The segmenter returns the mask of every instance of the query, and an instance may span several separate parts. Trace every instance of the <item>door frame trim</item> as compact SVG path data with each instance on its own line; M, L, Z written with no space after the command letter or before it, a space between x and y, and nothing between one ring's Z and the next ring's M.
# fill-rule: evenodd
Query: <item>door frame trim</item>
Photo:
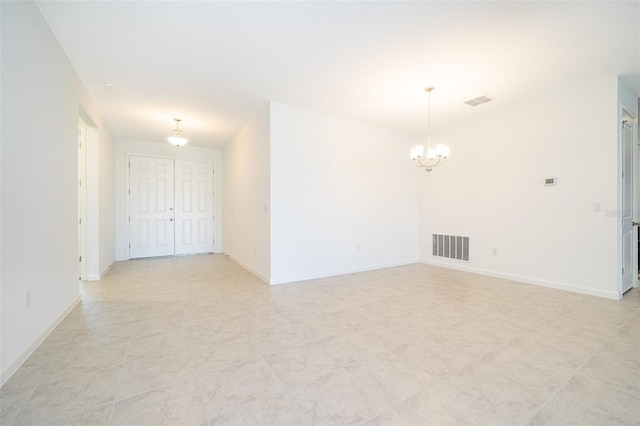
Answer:
M618 278L617 286L618 298L622 300L623 294L623 275L622 271L624 254L623 237L622 199L623 183L622 171L624 162L623 154L624 120L629 119L633 120L632 131L632 145L631 177L632 215L632 221L638 221L638 125L638 117L632 113L632 109L627 106L623 100L620 100L618 110L617 132L618 146L618 216L618 269L617 274ZM632 267L635 272L633 276L632 288L638 287L638 234L637 230L632 232Z
M78 122L77 156L78 168L78 174L76 183L78 194L78 234L79 280L87 280L87 221L87 163L87 137L86 132L88 126L80 116Z

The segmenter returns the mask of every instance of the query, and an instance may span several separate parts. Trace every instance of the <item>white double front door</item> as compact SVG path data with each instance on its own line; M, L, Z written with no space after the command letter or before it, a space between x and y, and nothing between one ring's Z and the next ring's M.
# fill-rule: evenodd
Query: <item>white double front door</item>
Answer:
M129 164L129 217L130 231L129 258L136 258L213 252L214 237L213 230L213 164L187 161L135 156L131 156Z

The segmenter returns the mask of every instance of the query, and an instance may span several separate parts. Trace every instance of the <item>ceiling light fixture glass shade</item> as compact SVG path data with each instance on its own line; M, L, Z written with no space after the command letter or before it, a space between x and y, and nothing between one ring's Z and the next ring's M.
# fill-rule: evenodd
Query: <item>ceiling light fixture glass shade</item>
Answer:
M424 147L421 145L416 146L410 150L410 156L416 166L424 168L429 173L434 167L442 165L449 156L450 152L449 147L443 144L436 144L435 148L431 148L431 93L434 89L433 85L424 88L428 95L427 137L427 144L426 159L424 153Z
M179 124L181 120L181 119L178 118L174 118L174 121L176 121L176 129L174 129L172 135L168 137L167 138L168 142L178 147L179 147L188 143L188 139L181 136L182 132L179 128Z

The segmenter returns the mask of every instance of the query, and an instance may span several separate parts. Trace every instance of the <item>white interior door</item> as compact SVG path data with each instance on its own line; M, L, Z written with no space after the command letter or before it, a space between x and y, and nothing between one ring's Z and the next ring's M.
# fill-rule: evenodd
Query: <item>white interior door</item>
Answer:
M134 258L173 255L175 253L174 242L174 166L173 160L131 156L129 164L130 172L130 191L129 206L130 214L129 218L130 226L130 258Z
M213 164L175 160L175 254L209 253L213 252L214 235L213 230Z
M635 282L634 277L637 273L637 267L634 262L637 251L635 233L635 229L633 225L634 217L634 199L633 195L634 187L633 183L634 179L633 166L635 152L634 151L634 127L635 121L629 114L625 113L622 125L622 176L621 224L622 230L622 266L621 293L625 292L631 288Z

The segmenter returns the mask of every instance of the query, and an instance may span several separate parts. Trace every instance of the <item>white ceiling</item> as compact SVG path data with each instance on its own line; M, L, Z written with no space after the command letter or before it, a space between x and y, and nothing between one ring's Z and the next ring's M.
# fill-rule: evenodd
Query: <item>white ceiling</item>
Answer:
M587 80L609 75L636 76L626 80L640 94L640 1L617 2L482 2L346 2L78 1L41 1L37 4L116 138L163 142L174 126L173 117L181 117L184 134L193 145L216 148L222 147L270 100L419 134L426 132L426 85L435 85L432 100L433 128L458 123L495 108L501 108L553 90L575 80ZM462 101L487 93L497 100L472 109ZM111 90L103 86L105 79L116 84Z

